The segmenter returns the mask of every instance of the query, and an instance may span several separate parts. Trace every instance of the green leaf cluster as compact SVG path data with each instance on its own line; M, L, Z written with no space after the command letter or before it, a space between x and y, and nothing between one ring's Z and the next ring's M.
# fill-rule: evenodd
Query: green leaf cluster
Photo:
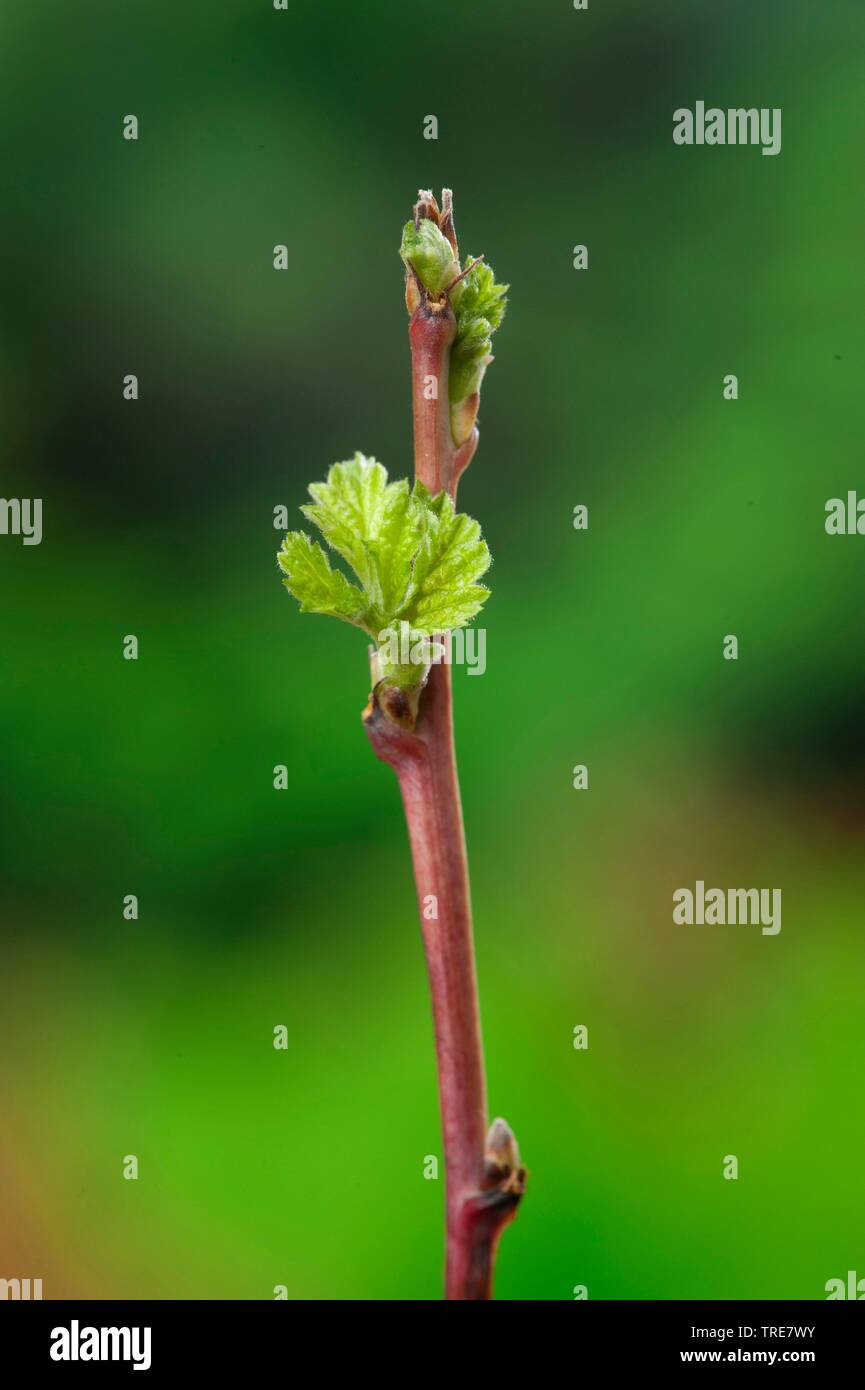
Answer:
M305 612L325 613L361 628L381 647L392 633L406 626L412 635L423 636L463 627L479 612L490 591L478 581L492 562L478 522L456 511L447 493L432 496L419 481L410 488L406 480L389 482L385 467L359 453L350 460L332 465L325 482L309 485L312 501L300 510L316 525L330 548L346 562L358 582L352 582L341 570L333 567L326 551L306 533L298 531L287 534L277 558L284 575L283 583ZM425 669L391 673L396 682L415 686L425 679Z

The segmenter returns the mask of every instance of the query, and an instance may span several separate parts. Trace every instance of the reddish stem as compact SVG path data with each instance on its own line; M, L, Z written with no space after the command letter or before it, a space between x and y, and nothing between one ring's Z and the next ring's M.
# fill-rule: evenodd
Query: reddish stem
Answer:
M408 827L433 1005L447 1188L446 1299L489 1300L496 1246L503 1227L514 1217L525 1181L511 1131L498 1119L487 1133L486 1093L474 957L466 851L453 739L451 673L447 664L433 667L421 699L418 720L412 732L392 720L374 697L365 713L366 728L376 755L394 768L399 781ZM410 322L416 475L434 494L446 489L454 497L459 477L477 446L477 431L457 450L451 436L448 402L448 360L456 326L448 303L433 307L424 302L415 311ZM429 390L430 378L436 380L436 395Z
M449 350L456 334L456 322L446 298L441 304L429 304L424 300L413 314L408 328L412 355L412 381L415 475L433 495L445 490L455 499L459 478L474 456L478 441L478 430L473 428L467 440L459 448L454 444L451 432L448 386Z
M399 780L409 833L433 1007L447 1186L447 1298L488 1298L488 1282L480 1286L474 1274L471 1233L467 1225L467 1201L481 1189L484 1177L484 1141L486 1129L486 1101L463 828L452 741L450 671L446 666L434 666L423 697L423 709L414 733L401 729L376 708L367 721L367 730L377 755L393 767Z
M446 300L439 309L424 302L414 311L408 327L412 354L412 377L414 444L416 475L434 495L444 490L451 491L451 473L453 450L450 432L448 388L449 349L457 332L453 313Z

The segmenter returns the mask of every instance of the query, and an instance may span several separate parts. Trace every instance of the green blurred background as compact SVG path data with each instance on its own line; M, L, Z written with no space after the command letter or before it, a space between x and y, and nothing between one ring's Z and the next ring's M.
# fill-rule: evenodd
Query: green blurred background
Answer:
M532 1175L526 1203L501 1246L496 1293L506 1299L630 1298L823 1298L825 1281L865 1267L863 1191L863 558L865 539L825 536L824 502L864 483L862 154L865 12L859 0L660 0L424 5L205 0L5 1L0 18L3 163L2 494L45 498L42 546L2 536L2 953L0 957L0 1277L41 1277L50 1297L266 1298L435 1299L441 1288L443 1183L423 1180L424 1155L441 1155L428 994L396 779L372 757L358 719L367 692L364 638L298 612L278 582L273 507L296 507L330 463L362 448L400 475L411 471L408 346L397 241L418 187L452 185L462 252L485 253L513 291L482 401L480 450L461 488L461 505L482 520L494 557L485 677L456 676L457 726L471 866L491 1108L513 1124ZM783 152L673 146L672 110L696 103L783 108ZM709 885L782 887L784 929L674 927L672 891L700 877ZM291 272L272 269L274 244L289 245ZM739 662L721 659L724 634L739 635ZM739 374L740 400L722 400L725 373ZM127 372L140 376L139 402L121 399ZM122 1180L123 1155L139 1156L139 1182ZM589 791L571 789L576 762L589 765ZM121 659L124 634L139 636L139 661ZM572 269L574 244L589 245L589 271ZM140 920L121 917L127 893L140 895ZM121 138L126 113L140 119L138 143ZM739 1156L739 1181L721 1179L727 1153ZM574 532L572 510L589 505L589 531ZM589 1026L589 1051L572 1048L577 1023ZM289 766L289 790L272 788L277 763ZM421 136L428 113L439 117L437 143ZM274 1025L288 1027L288 1050L273 1050Z

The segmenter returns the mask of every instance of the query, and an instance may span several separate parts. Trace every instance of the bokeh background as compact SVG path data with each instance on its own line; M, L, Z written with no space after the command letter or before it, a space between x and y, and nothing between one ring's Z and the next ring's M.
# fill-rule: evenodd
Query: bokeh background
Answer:
M408 349L397 242L418 186L453 186L462 251L486 254L513 291L482 398L480 450L461 488L461 505L482 520L494 557L486 675L455 680L491 1107L514 1125L532 1181L521 1215L502 1240L496 1293L506 1299L620 1299L825 1297L825 1281L865 1267L863 1191L864 539L825 536L825 500L864 486L862 185L865 12L859 0L617 0L409 4L176 0L5 0L1 13L3 495L44 497L43 545L1 537L2 943L0 967L0 1276L42 1277L46 1297L270 1298L277 1283L298 1299L436 1299L441 1283L443 1182L423 1180L424 1155L441 1155L428 998L401 808L393 774L373 759L358 718L367 693L364 638L332 621L300 616L278 582L273 507L300 505L307 483L359 447L400 475L411 471ZM783 108L783 152L674 147L672 110L696 103ZM783 888L783 929L675 927L671 893L695 882ZM289 245L291 271L272 269L274 244ZM722 400L725 373L739 374L740 400ZM721 658L725 633L739 635L738 663ZM575 763L589 765L589 791L572 790ZM589 245L589 271L572 269L574 244ZM121 139L126 113L140 119L138 143ZM121 398L127 372L141 379L137 403ZM575 504L590 506L589 531L573 531ZM139 661L121 659L126 633L139 636ZM125 1154L139 1156L140 1180L122 1180ZM127 893L140 896L139 921L121 917ZM572 1048L577 1023L589 1026L589 1051ZM741 1164L737 1183L721 1179L728 1153ZM437 143L421 136L428 113L439 117ZM288 1027L288 1050L273 1050L274 1025ZM272 788L277 763L289 767L289 789Z

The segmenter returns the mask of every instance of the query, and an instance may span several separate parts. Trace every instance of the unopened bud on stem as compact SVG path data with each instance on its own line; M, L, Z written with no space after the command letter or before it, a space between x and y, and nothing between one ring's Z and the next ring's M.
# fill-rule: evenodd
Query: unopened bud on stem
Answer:
M497 284L491 267L483 263L484 257L468 257L461 268L455 230L451 191L444 189L441 210L431 190L421 190L413 210L413 218L404 228L400 253L406 269L406 303L410 316L422 311L432 315L452 310L456 327L448 358L448 402L451 438L457 449L468 441L475 427L481 385L487 366L492 362L491 337L505 314L507 285Z

